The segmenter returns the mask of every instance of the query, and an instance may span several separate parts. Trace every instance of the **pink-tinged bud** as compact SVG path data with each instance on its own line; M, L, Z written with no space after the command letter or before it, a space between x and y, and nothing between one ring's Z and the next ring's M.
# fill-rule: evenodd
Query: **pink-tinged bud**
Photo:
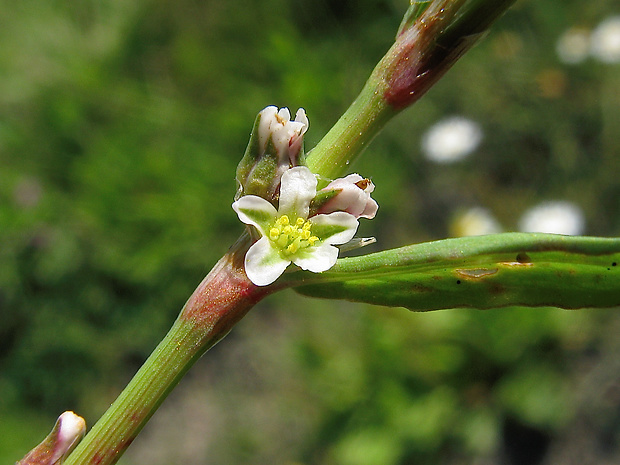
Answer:
M268 106L259 113L261 117L258 131L259 139L259 146L264 154L267 149L270 138L276 151L278 158L278 165L286 165L286 169L298 165L298 156L302 147L303 141L303 137L309 126L309 123L303 108L298 109L294 120L290 120L290 113L288 108L283 108L279 109L274 106Z
M304 135L310 125L303 108L298 109L293 121L287 108L278 109L274 106L268 106L261 111L256 118L248 146L243 158L237 168L236 176L238 185L237 200L244 195L255 195L267 199L276 207L281 176L284 172L293 167L305 165L305 155L303 147Z
M59 427L56 446L54 452L54 457L56 461L67 456L72 451L82 438L86 431L86 424L84 419L71 411L67 411L60 415L58 422Z
M374 218L378 209L378 205L376 201L371 198L371 194L374 190L375 186L369 179L362 178L359 174L351 174L343 178L336 179L327 186L320 192L339 191L319 208L318 213L329 213L337 211L344 211L358 218L362 217L370 219Z
M58 465L62 463L80 441L84 435L86 430L86 425L83 418L70 411L67 411L60 415L51 433L36 447L27 454L17 465Z

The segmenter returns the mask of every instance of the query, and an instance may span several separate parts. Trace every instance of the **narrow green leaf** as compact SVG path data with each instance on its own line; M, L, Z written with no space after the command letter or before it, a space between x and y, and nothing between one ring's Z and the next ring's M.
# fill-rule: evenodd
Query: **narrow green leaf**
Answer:
M485 309L509 306L547 306L564 308L605 307L620 306L620 238L606 238L565 236L548 234L508 233L495 235L442 240L414 245L358 257L341 259L329 272L314 274L302 271L288 274L282 278L282 285L295 288L299 293L310 296L364 302L388 306L400 306L419 311L465 307Z

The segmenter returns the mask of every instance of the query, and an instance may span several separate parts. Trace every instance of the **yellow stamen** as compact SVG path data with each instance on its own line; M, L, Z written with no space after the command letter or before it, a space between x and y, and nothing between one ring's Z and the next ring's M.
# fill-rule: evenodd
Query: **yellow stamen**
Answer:
M318 237L311 234L312 222L301 217L295 218L292 225L288 215L283 215L277 218L273 227L269 229L269 237L280 250L286 255L292 255L296 253L301 249L314 246L316 242L321 241Z
M295 241L288 245L287 250L287 252L292 254L298 251L299 249L300 243L300 239L296 237Z

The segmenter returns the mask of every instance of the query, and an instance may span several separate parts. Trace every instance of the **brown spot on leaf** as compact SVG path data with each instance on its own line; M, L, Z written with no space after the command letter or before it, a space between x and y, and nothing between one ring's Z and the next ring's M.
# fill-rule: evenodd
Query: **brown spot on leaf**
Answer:
M496 268L476 268L474 269L457 269L455 270L458 275L466 279L477 279L496 274L499 270Z
M411 290L414 292L419 293L423 293L432 292L433 290L432 288L419 284L415 284L411 285Z
M516 259L517 262L522 264L531 263L532 261L530 257L524 252L522 252L517 254Z
M491 295L500 295L505 293L507 289L503 286L496 283L495 283L487 289L489 290L489 291Z

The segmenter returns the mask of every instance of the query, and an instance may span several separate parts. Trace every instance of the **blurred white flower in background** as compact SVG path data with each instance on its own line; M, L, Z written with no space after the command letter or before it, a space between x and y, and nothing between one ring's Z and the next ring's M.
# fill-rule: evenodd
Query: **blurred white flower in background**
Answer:
M568 235L578 235L583 234L585 227L585 219L582 210L574 204L564 201L547 201L529 209L522 216L519 223L519 230L525 232L537 232L552 233Z
M582 62L588 57L590 50L590 32L584 29L572 28L569 29L560 36L556 44L556 52L561 62L568 64L578 64Z
M613 16L601 22L592 32L590 40L590 51L593 57L605 63L616 63L620 62L620 16Z
M427 159L439 163L450 163L463 159L474 151L479 145L482 139L483 134L478 124L468 119L458 116L454 116L438 122L429 129L422 138L422 149Z
M452 235L458 237L494 234L502 232L502 227L489 210L481 207L473 207L457 215L451 225L451 231Z

